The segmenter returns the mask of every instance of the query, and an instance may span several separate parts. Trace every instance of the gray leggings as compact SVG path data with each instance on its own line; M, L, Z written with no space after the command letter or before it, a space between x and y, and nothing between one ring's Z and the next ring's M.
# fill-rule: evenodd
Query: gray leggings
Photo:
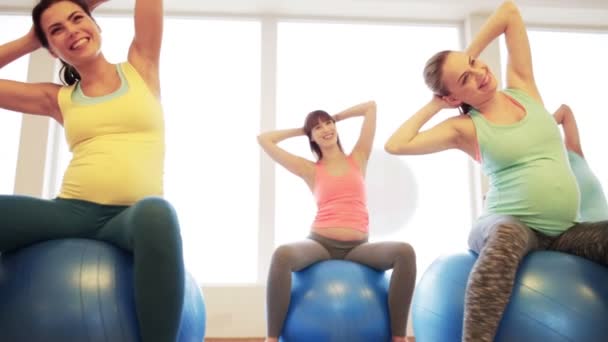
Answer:
M553 237L548 236L529 228L515 217L503 215L490 215L479 220L469 235L469 245L471 249L480 254L469 276L466 294L462 342L489 342L493 341L504 311L510 298L518 266L525 255L534 250L552 250L577 255L604 265L608 265L608 221L578 223L560 235Z
M280 246L274 251L269 272L267 286L267 333L269 337L279 337L289 307L292 273L303 269L317 262L330 259L343 259L363 264L379 270L393 269L389 287L388 302L392 336L405 336L408 314L416 277L416 271L415 252L409 244L401 242L389 242L367 243L367 240L347 241L341 241L327 238L312 232L307 240Z

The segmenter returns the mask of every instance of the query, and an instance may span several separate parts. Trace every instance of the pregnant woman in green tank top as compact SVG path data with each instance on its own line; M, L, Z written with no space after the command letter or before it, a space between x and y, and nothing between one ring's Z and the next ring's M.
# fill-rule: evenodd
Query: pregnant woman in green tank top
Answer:
M487 20L465 51L441 51L428 60L424 70L425 81L434 94L431 100L399 127L385 145L387 152L400 155L426 154L451 149L459 149L480 163L490 182L483 215L478 219L470 233L469 245L479 256L468 280L465 304L462 341L492 342L511 294L517 269L524 256L533 250L548 249L578 255L602 264L608 264L608 221L578 223L579 193L576 179L571 170L557 124L545 107L534 79L530 48L525 25L518 9L512 1L505 1ZM506 76L507 89L497 91L498 83L488 66L477 57L493 40L504 34L508 53ZM462 115L451 117L426 130L420 129L442 109L459 107Z

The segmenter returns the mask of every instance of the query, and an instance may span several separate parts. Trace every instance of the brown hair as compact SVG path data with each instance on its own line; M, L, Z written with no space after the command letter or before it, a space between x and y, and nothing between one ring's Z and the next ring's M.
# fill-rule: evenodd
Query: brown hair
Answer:
M312 132L313 128L319 124L319 122L324 122L331 121L335 123L334 118L325 111L321 110L316 110L309 113L306 117L303 129L309 140L310 149L320 161L323 157L322 152L318 144L312 140ZM339 137L337 139L337 143L340 150L343 151Z
M40 42L42 46L48 49L49 45L48 40L40 22L42 14L50 7L55 4L64 1L69 1L79 6L88 16L92 18L90 10L87 3L82 0L42 0L32 9L32 17L34 29L37 38ZM60 78L62 82L68 85L72 85L81 79L81 77L75 68L71 65L60 59L62 66L59 72Z
M448 50L438 52L434 55L426 62L423 73L424 80L426 84L435 95L442 96L450 95L449 91L443 82L443 70L447 57L452 51ZM473 108L470 104L462 103L459 108L461 114L466 114Z

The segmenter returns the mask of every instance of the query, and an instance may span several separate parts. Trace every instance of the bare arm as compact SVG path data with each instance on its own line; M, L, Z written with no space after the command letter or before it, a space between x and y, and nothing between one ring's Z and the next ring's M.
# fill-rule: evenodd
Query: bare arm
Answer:
M582 157L584 157L581 145L579 133L574 115L570 107L564 104L562 104L556 111L553 115L555 120L557 124L562 126L564 134L565 145L567 149L574 152L578 154Z
M286 129L266 132L259 135L258 138L258 142L264 150L273 160L281 165L294 174L304 179L310 186L314 180L314 163L303 158L290 153L278 146L278 143L289 138L305 135L305 134L302 128L296 128L292 129Z
M462 140L462 135L457 124L461 119L468 119L468 117L460 116L450 118L446 120L426 131L420 131L423 126L435 115L447 106L439 97L433 97L433 99L425 105L401 125L391 136L385 145L385 149L388 153L398 155L406 155L425 154L437 152L453 148L461 148Z
M28 54L38 49L41 45L35 36L34 32L32 27L27 34L17 39L7 43L0 46L0 68L1 68L23 56Z
M88 6L90 11L92 11L97 8L97 7L103 3L110 1L108 0L88 0L87 3Z
M524 90L533 97L542 102L542 100L534 79L530 46L525 26L519 10L513 1L509 0L503 2L484 24L465 51L465 52L474 57L478 57L479 55L491 42L502 34L504 34L508 53L507 78L507 86Z
M376 103L373 101L368 101L354 106L344 110L333 116L336 121L340 121L351 117L362 116L364 117L359 137L353 149L352 153L362 166L363 170L369 157L372 149L376 126Z
M128 59L143 77L148 85L157 96L160 96L159 64L163 30L163 0L136 0L134 13L135 31L135 35L129 50L129 54Z
M62 124L62 119L57 102L57 93L60 87L52 83L34 83L32 84L8 80L0 80L0 107L12 111L52 117ZM12 62L17 59L34 51L40 47L40 43L31 29L27 34L20 38L0 46L0 68Z

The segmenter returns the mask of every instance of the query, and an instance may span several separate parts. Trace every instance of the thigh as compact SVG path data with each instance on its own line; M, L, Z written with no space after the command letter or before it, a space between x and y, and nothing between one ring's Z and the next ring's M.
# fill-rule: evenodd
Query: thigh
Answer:
M393 268L396 261L400 258L410 259L415 262L415 254L413 248L409 244L402 242L390 242L364 243L354 248L346 255L345 260L347 260L363 264L379 270L387 270Z
M487 243L489 239L499 232L504 235L506 234L522 240L525 251L530 251L540 247L538 236L535 232L518 219L512 216L506 215L491 214L480 218L475 224L469 235L468 243L470 249L479 254Z
M95 238L109 242L131 252L137 243L144 245L168 245L181 244L181 238L177 216L172 206L165 200L159 197L148 197L141 200L128 207L124 206L104 206L104 216L109 218L105 224L96 233Z
M554 240L548 249L567 253L583 257L593 261L608 265L608 221L601 221L599 222L587 222L579 223L567 230Z
M95 204L77 200L66 200L62 199L48 200L25 196L8 196L0 195L0 251L6 251L40 241L68 237L84 237L91 231L95 230Z
M272 258L272 265L277 266L286 266L293 271L298 271L311 265L317 262L330 259L330 255L326 248L318 242L311 239L307 239L302 241L281 245L274 252Z

